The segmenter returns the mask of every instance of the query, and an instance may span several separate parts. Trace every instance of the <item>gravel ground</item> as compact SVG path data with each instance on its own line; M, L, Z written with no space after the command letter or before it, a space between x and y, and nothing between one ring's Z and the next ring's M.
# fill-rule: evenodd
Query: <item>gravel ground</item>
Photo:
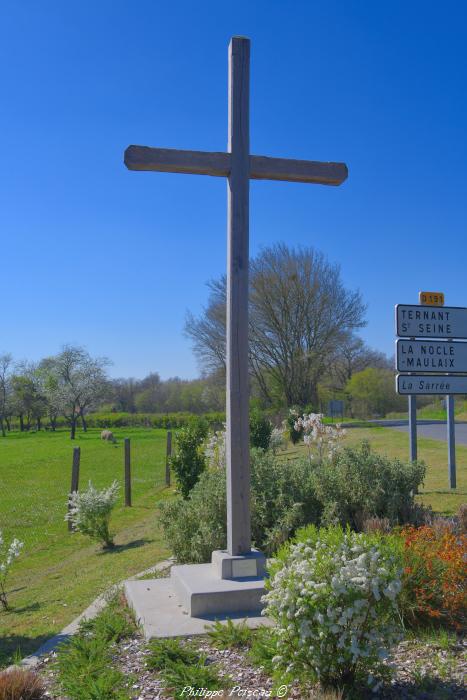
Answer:
M445 646L417 641L404 641L397 646L390 660L395 669L395 675L390 687L384 688L369 697L385 700L407 699L428 700L466 699L467 695L465 684L467 676L467 642L463 640ZM230 676L232 680L228 690L217 697L271 698L272 681L263 671L250 663L246 650L219 650L211 646L206 636L187 639L208 656L208 663L215 663L221 676ZM151 700L157 698L174 698L168 692L165 696L163 684L156 673L146 670L147 643L140 636L119 643L114 654L115 663L130 679L129 686L133 700ZM53 665L54 653L43 660L39 669L45 679L48 697L58 700L68 700L57 692ZM318 699L338 700L339 695L322 693L317 688L305 693L297 687L289 687L283 697L298 699Z

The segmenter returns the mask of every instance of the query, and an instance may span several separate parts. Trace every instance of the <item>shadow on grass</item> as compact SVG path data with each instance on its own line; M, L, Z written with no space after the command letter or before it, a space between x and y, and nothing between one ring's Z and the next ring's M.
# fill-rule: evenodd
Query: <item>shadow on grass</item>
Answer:
M9 592L10 594L18 592L25 590L26 590L26 586L20 586L22 587L15 588L10 590Z
M145 538L139 538L141 539L134 540L128 543L122 544L117 544L110 548L103 549L99 551L99 555L103 555L118 554L128 550L135 549L151 543L155 541L153 539Z
M40 603L36 602L35 603L21 607L17 608L15 607L11 607L11 611L16 614L22 614L39 610L42 607Z
M17 635L11 635L0 633L0 669L6 667L11 664L19 658L23 658L35 652L47 641L57 633L53 630L37 636Z

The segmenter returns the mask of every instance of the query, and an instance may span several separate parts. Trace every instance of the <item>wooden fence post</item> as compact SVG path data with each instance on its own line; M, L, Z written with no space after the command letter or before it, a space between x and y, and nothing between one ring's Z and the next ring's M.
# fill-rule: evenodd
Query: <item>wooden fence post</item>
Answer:
M131 468L130 445L130 439L125 437L124 442L124 455L125 489L125 506L131 507Z
M166 457L166 465L165 482L168 487L171 483L170 466L170 458L172 454L172 432L169 430L167 433Z
M77 492L79 487L79 479L80 457L80 447L74 447L73 450L72 468L71 483L70 496L73 492ZM72 524L71 520L68 520L68 530L72 532ZM68 513L70 510L70 503L68 503Z

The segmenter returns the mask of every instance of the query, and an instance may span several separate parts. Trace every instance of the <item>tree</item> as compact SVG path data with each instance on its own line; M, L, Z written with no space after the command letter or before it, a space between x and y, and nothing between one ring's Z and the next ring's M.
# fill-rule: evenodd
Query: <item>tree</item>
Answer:
M332 377L336 388L342 389L352 377L354 373L359 372L369 367L384 369L392 369L391 362L384 353L372 349L367 346L362 339L350 333L337 348L330 367Z
M395 391L394 374L392 370L369 367L362 371L355 373L347 383L346 390L350 395L356 408L356 412L363 417L375 417L384 416L391 410L406 410L406 403L403 397L398 396Z
M135 398L139 384L138 380L131 378L120 378L112 380L112 393L115 410L119 411L132 413L136 412Z
M11 401L12 394L11 383L11 371L13 360L11 354L7 353L0 354L0 430L3 437L6 437L5 425L9 420Z
M361 338L350 332L337 347L334 355L331 359L328 372L321 386L322 393L331 398L337 394L343 398L346 385L355 373L370 367L385 369L391 369L394 365L385 354L368 347ZM346 397L347 409L351 416L353 415L352 398L348 393Z
M360 293L347 290L341 281L339 267L328 262L324 256L311 248L291 249L284 244L277 244L262 251L250 264L250 282L249 299L250 311L249 344L250 373L262 396L270 402L304 405L318 403L318 380L327 367L337 348L355 329L364 325L365 308ZM199 318L188 314L184 332L192 340L194 351L202 367L207 371L225 369L226 295L226 278L209 282L210 294L207 307Z
M148 412L148 413L161 411L161 407L163 402L162 397L161 380L159 374L154 372L147 375L144 379L139 382L138 391L135 400L136 409L140 412Z
M35 365L26 363L22 363L16 367L16 371L11 380L14 410L18 416L20 421L20 431L24 431L24 418L26 415L26 424L28 431L31 426L31 420L35 420L38 431L41 427L41 420L47 410L47 400L42 390L40 373Z
M75 439L77 420L81 418L83 429L86 430L85 413L105 397L109 390L108 380L105 369L109 362L106 358L92 358L83 347L67 345L63 347L62 352L55 356L44 360L41 364L41 370L44 377L44 389L50 405L63 415L70 426L70 439Z

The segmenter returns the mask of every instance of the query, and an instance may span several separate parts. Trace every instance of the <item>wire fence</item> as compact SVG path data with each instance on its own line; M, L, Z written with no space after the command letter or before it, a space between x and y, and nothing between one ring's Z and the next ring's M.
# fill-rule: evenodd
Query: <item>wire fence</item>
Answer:
M64 431L54 435L37 433L28 435L12 434L0 441L0 528L7 541L17 536L28 548L42 549L53 546L55 542L62 541L68 530L65 518L72 481L73 455L79 447L79 490L86 489L90 481L97 488L105 488L115 481L120 485L117 512L125 507L125 494L129 491L125 487L125 438L123 430L114 443L100 440L100 431L96 430L78 436L77 440L71 442ZM144 508L155 505L156 496L167 486L166 468L167 430L141 430L132 433L128 430L129 441L131 498L132 508Z

